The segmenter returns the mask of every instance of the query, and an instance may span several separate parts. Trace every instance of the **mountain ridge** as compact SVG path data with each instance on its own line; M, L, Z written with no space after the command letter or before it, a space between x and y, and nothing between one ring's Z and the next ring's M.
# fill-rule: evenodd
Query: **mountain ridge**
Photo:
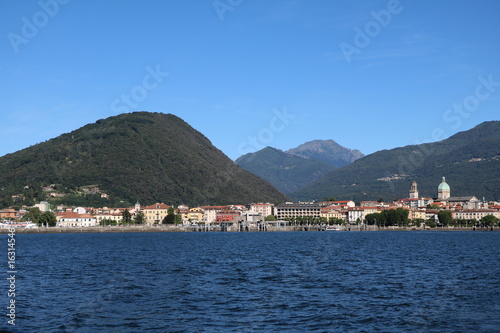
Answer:
M78 197L81 185L98 184L101 191L122 202L132 203L139 199L145 202L156 202L165 201L174 204L224 204L259 201L286 200L285 196L267 182L240 168L202 134L194 129L182 119L171 114L144 112L133 112L102 119L65 134L0 158L0 206L8 206L26 201L35 202L48 198L40 188L56 183L59 190ZM49 198L53 202L64 202L64 196L58 199ZM102 203L111 202L96 197L94 201ZM20 202L15 201L17 195Z
M332 139L328 140L313 140L302 144L295 148L287 149L286 153L307 158L315 159L339 168L349 164L360 158L366 156L357 149L350 149L342 146Z
M388 200L407 197L410 182L414 180L418 182L420 193L427 196L434 196L441 177L445 176L452 189L452 195L474 195L491 199L500 199L500 121L490 121L481 124L469 130L457 133L444 140L418 145L413 145L375 152L360 159L345 167L332 171L321 179L304 187L291 195L294 199L301 200L319 199L332 196L344 199L353 199L357 201L381 198Z
M354 150L343 147L333 140L312 140L286 151L275 148L267 147L253 153L249 153L242 156L235 160L236 164L266 180L285 194L289 194L319 179L335 168L342 167L363 156L365 156L358 150Z
M299 189L305 185L324 176L328 172L334 169L335 167L314 159L305 158L287 153L276 148L266 147L256 152L245 154L239 158L234 162L246 170L268 181L279 190L286 194L291 193Z

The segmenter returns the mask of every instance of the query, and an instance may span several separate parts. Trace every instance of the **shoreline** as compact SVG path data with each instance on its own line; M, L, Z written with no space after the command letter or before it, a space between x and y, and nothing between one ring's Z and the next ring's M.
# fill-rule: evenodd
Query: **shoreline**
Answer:
M179 226L143 227L130 227L125 227L46 227L29 229L23 228L15 228L15 234L43 234L76 233L108 233L153 232L227 232L231 233L246 232L290 232L309 231L307 232L320 231L317 227L310 230L306 230L302 227L293 227L289 226L285 229L281 228L278 231L273 228L266 231L261 231L252 229L248 231L241 231L233 230L223 231L217 230L205 231L201 231L191 228L193 227ZM473 231L500 231L500 227L486 228L465 228L461 227L451 228L428 228L424 229L418 228L389 228L361 230L352 227L351 230L338 230L334 232L358 232L389 231ZM9 234L9 229L0 229L0 234Z
M34 234L61 233L117 233L140 232L185 232L182 227L168 226L164 227L56 227L24 228L15 228L15 234ZM4 234L9 233L8 229L0 229L0 234Z

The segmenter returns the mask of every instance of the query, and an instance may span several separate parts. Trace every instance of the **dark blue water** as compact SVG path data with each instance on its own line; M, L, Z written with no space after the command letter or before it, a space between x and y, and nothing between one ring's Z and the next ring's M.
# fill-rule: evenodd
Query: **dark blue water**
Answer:
M351 332L500 332L500 232L293 232L271 233L132 233L110 234L17 234L17 318L15 328L8 326L6 316L0 327L15 332ZM2 295L2 309L6 306L6 297ZM4 255L1 262L7 271Z

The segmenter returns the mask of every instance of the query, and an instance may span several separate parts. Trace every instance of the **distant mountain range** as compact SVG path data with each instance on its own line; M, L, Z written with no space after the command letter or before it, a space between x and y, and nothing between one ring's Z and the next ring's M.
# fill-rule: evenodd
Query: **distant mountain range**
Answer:
M346 148L340 145L333 140L314 140L298 146L298 147L287 150L286 153L297 156L309 159L314 159L320 161L338 168L348 165L357 160L365 156L365 155L358 150L354 149L354 150Z
M420 196L435 197L442 176L446 176L452 196L474 195L481 199L500 200L500 121L485 122L470 130L458 133L443 141L379 151L364 157L359 151L341 147L332 140L309 142L285 152L269 147L237 159L236 164L214 146L207 138L176 116L162 113L134 112L100 120L69 133L0 158L0 208L33 204L43 200L56 204L88 206L126 206L138 200L144 203L164 202L169 204L208 205L259 202L281 202L289 200L320 200L326 197L358 201L383 199L387 201L407 197L411 181L417 180Z
M241 156L235 162L244 169L268 181L279 190L286 194L292 193L298 190L304 186L324 176L330 171L334 170L335 167L326 163L316 160L293 155L271 147L267 147L259 151Z
M292 199L301 200L321 199L325 197L333 197L358 201L365 200L372 200L380 198L390 200L407 197L411 181L417 181L420 196L433 197L437 196L437 188L441 180L442 176L446 176L447 183L451 186L451 196L474 195L480 199L484 197L488 200L500 200L500 121L490 121L481 124L470 130L458 133L443 141L418 145L414 145L376 152L357 160L351 164L332 171L320 179L306 186L291 194Z
M334 169L347 165L364 156L359 150L352 150L341 146L332 140L315 140L303 144L295 148L290 149L285 152L275 148L267 147L254 153L250 153L242 156L235 161L241 167L268 181L278 189L284 193L289 194L299 190L306 185L321 178Z
M0 208L14 205L33 204L42 200L48 200L54 204L62 203L80 205L111 206L124 206L139 200L143 203L165 202L171 204L199 205L285 201L286 197L267 182L239 167L211 143L207 138L176 116L169 114L142 112L135 112L100 120L69 133L0 158Z

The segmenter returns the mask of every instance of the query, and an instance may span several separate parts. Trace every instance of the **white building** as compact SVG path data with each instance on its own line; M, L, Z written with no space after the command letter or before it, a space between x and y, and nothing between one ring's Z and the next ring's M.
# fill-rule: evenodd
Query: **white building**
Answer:
M266 217L273 214L273 205L268 203L260 203L256 204L252 204L250 207L249 213L254 213L259 214L259 213L264 217Z
M291 218L301 216L305 216L320 217L321 209L320 204L312 203L291 203L287 203L281 204L275 207L275 215L278 220L283 220L287 218Z
M336 201L332 202L332 205L339 206L345 208L351 208L355 207L355 202L351 200L347 200L343 201Z
M46 212L50 211L50 205L49 203L45 201L41 201L39 204L35 204L34 207L38 207L41 212Z
M411 198L409 199L402 199L397 201L397 205L398 203L400 207L406 207L410 209L417 209L422 207L426 207L428 205L433 203L434 202L432 198Z
M359 222L363 222L364 218L364 209L360 207L350 207L347 212L347 221L351 224L356 224L358 221L359 219Z
M61 227L93 227L97 225L96 220L93 215L85 214L80 214L72 212L63 212L56 214L57 223L56 226Z
M208 224L213 223L216 221L217 217L217 213L228 208L227 206L201 206L203 207L199 207L203 210L203 222Z
M87 214L87 210L85 208L81 207L76 207L78 208L74 208L73 211L74 213L83 214Z
M492 215L498 218L500 218L500 211L495 210L479 209L475 210L466 210L453 212L454 217L455 219L474 220L479 220L484 217L488 215Z
M446 200L449 206L460 206L465 210L476 210L480 208L481 204L478 199L474 196L464 196L462 197L450 197Z

